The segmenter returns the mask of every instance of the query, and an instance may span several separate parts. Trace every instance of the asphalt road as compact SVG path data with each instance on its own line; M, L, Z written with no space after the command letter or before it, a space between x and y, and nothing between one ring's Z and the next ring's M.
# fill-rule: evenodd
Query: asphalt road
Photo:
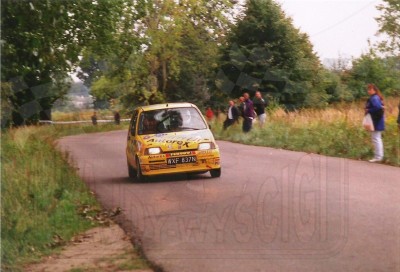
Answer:
M124 226L126 231L136 233L142 241L144 250L149 259L160 265L167 271L354 271L400 271L400 168L365 162L326 157L317 155L223 142L218 142L222 155L222 178L212 179L209 174L190 176L185 175L156 178L147 183L136 183L128 179L125 153L126 131L65 137L59 141L60 148L69 152L82 177L97 195L101 203L107 208L121 207L125 219Z

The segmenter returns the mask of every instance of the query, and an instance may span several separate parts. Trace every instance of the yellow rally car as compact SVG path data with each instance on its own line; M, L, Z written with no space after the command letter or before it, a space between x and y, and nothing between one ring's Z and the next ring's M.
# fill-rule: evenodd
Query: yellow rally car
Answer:
M169 103L167 104L162 104L138 107L134 112L129 127L126 151L129 177L136 177L137 180L143 180L148 176L179 173L198 173L210 171L212 178L221 176L220 153L217 145L205 119L197 107L190 103Z

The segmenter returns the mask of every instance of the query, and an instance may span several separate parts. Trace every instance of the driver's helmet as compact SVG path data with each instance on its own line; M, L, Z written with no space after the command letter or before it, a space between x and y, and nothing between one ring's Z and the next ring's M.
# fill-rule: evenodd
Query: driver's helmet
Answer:
M180 112L176 111L171 111L170 114L170 127L173 128L178 128L182 126L182 117Z

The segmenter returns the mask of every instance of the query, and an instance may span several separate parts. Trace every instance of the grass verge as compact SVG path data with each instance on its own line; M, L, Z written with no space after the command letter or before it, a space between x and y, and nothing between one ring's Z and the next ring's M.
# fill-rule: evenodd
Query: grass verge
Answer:
M95 221L90 220L79 214L80 207L94 207L93 210L98 210L99 206L95 198L82 181L77 175L75 169L68 165L68 158L55 148L55 140L63 136L93 132L100 132L126 128L126 125L117 126L113 124L105 124L96 126L86 125L25 127L6 131L1 135L1 192L1 231L2 243L1 247L2 271L21 271L24 264L35 261L45 254L49 254L56 250L74 235L96 225Z
M280 109L273 112L269 113L267 122L262 129L255 123L251 132L246 134L242 132L240 124L235 125L224 131L222 128L222 123L223 117L213 122L212 126L214 134L217 139L259 146L265 146L326 155L331 156L365 160L373 157L373 149L369 133L364 130L361 125L363 114L362 105L358 104L346 104L333 108L321 110L313 109L287 113ZM400 166L400 132L396 122L397 114L397 100L393 99L386 102L386 129L383 135L385 154L385 158L384 163L396 166Z

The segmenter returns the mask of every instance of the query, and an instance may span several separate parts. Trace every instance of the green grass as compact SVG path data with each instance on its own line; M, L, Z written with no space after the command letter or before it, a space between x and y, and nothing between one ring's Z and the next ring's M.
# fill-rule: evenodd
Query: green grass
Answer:
M116 130L128 130L129 122L125 122L118 125L113 124L115 123L100 123L95 126L91 124L82 124L76 125L78 124L62 125L44 125L38 128L45 129L45 133L50 134L53 139L56 139L64 136L81 134L101 132L106 132Z
M84 268L74 268L70 270L68 271L70 272L85 272Z
M331 115L329 119L324 119L323 116L328 115L326 111L313 111L299 112L287 115L282 113L278 114L272 114L263 128L259 128L255 123L252 131L246 134L242 132L240 124L229 128L225 131L222 130L222 124L219 120L212 125L214 134L217 139L259 146L264 146L326 155L330 156L366 160L373 157L373 148L371 142L369 133L364 130L361 125L362 113L358 115L360 120L353 118L356 114L350 111L345 114L340 115L330 108L329 113ZM386 130L383 134L383 138L385 151L385 159L384 163L396 166L400 166L400 133L393 113L386 119Z
M132 257L136 255L134 251L127 251L126 253L122 254L113 260L114 265L118 267L119 270L139 270L148 269L149 265L148 265L147 261L140 258L134 258Z
M79 215L78 209L83 205L87 205L98 208L97 202L84 183L77 175L75 169L68 165L66 157L54 147L54 141L62 136L85 133L107 131L118 129L125 129L126 125L117 126L113 124L101 124L97 126L87 125L24 127L16 129L11 129L2 133L1 154L1 243L2 271L21 271L24 264L37 260L45 254L49 254L56 250L74 235L88 229L96 224Z

